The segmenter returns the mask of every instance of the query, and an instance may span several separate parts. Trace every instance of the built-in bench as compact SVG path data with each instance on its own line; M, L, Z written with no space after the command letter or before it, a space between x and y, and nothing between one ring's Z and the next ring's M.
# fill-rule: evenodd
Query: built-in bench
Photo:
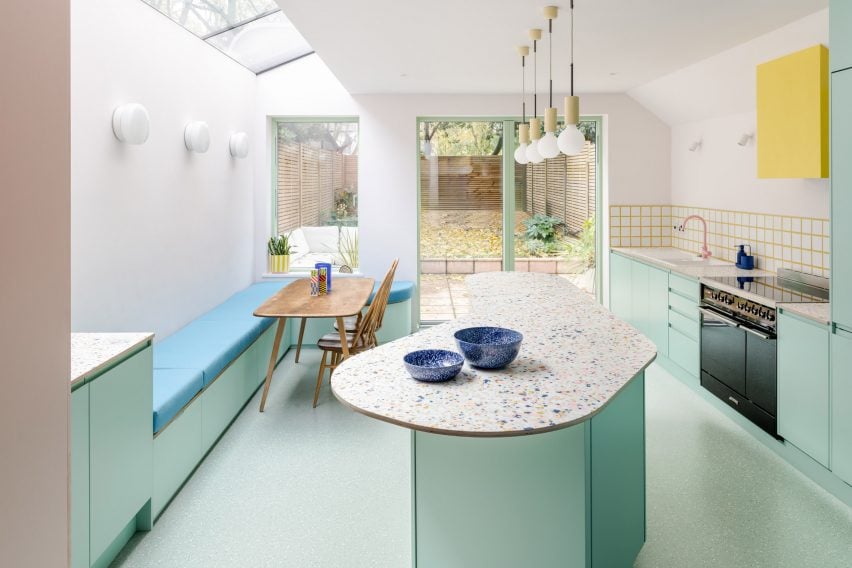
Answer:
M157 517L263 382L272 348L274 319L253 317L252 311L294 279L285 279L253 284L170 336L155 344L153 358L153 391L154 475L152 514ZM411 300L414 283L400 280L393 284L379 340L385 342L411 333ZM332 330L333 322L329 320L308 320L303 344L309 345ZM279 362L297 339L299 322L287 321Z

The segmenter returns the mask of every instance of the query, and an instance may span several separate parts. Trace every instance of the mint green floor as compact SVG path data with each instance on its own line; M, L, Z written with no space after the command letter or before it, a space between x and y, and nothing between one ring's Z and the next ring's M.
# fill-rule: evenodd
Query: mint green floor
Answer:
M318 359L317 350L308 350L301 365L292 369L293 350L276 373L265 414L258 414L256 395L150 532L138 534L113 565L124 567L360 567L407 568L410 564L410 467L408 431L357 415L338 404L325 387L316 411L310 405ZM648 540L635 565L640 568L845 567L852 565L852 511L786 464L681 383L655 365L647 371L648 501Z

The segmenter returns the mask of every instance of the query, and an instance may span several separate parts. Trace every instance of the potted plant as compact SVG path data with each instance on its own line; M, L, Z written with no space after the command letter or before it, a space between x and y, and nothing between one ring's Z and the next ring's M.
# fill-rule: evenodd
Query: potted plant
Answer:
M289 272L290 257L291 247L288 235L279 235L271 237L268 242L269 266L270 273L285 273Z

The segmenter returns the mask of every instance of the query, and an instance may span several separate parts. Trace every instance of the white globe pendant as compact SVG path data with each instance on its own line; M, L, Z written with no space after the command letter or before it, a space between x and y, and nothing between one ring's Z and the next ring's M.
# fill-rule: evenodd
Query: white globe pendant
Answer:
M540 155L545 159L549 159L554 158L559 155L560 150L559 150L557 138L553 132L546 132L544 136L539 140L537 149Z
M529 146L525 143L521 143L515 151L514 158L516 162L523 165L529 163L526 155L527 148Z
M566 155L578 155L582 153L585 145L585 137L579 130L576 124L567 124L562 132L559 136L557 141L559 150Z
M528 161L535 164L540 163L544 161L544 159L539 152L538 147L538 140L532 140L528 146L526 150L526 156Z

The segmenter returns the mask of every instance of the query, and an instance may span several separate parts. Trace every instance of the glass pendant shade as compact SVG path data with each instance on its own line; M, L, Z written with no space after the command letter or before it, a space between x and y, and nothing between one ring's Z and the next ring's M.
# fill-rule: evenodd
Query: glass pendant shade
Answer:
M545 159L555 158L560 152L555 134L557 120L556 109L551 107L545 110L545 134L538 143L537 149L540 155Z
M582 153L585 145L585 137L574 124L568 124L558 138L558 147L561 152L567 155L578 155Z
M522 142L515 151L514 156L515 161L522 165L529 163L526 155L528 144Z

